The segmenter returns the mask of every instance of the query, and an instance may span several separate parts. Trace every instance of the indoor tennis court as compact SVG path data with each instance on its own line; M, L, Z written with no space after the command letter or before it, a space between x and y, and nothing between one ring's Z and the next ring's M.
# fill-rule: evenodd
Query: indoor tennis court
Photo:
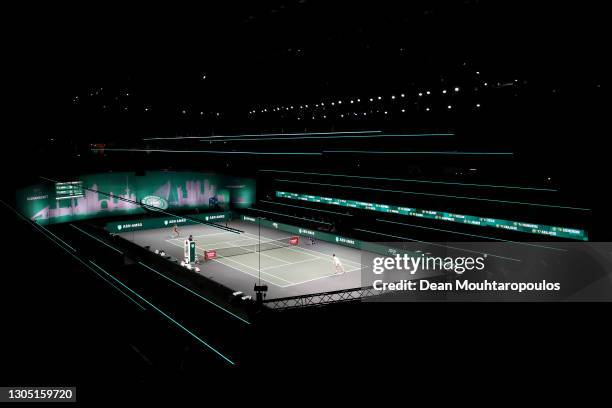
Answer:
M361 251L356 249L319 241L313 244L308 238L300 237L297 245L288 244L291 236L271 228L262 227L260 232L258 226L240 221L232 221L229 226L244 232L238 234L206 225L194 225L180 227L180 237L175 237L171 228L138 231L118 234L142 246L150 246L151 250L159 249L180 262L183 257L183 243L191 234L195 242L201 274L230 288L249 294L253 294L253 285L260 281L269 287L268 298L291 296L359 287L361 283ZM211 260L204 260L204 253L209 250L217 250L221 256ZM340 259L344 273L338 273L332 262L333 253Z

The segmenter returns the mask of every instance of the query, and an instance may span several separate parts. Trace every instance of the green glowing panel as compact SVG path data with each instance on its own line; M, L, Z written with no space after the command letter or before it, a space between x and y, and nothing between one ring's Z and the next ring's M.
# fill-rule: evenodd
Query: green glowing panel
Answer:
M190 219L185 218L166 216L167 217L149 218L145 218L110 222L108 222L105 227L109 232L118 233L137 231L150 229L167 228L171 228L174 226L193 225L199 223L193 220L200 220L215 223L223 222L226 220L230 219L230 212L226 213L212 213L193 215L189 215Z
M20 212L30 219L40 222L52 223L67 222L95 217L118 216L144 213L141 203L149 205L150 211L155 208L173 210L178 209L195 208L215 210L228 210L232 207L239 208L249 208L255 199L255 183L253 179L233 177L210 173L190 172L152 171L140 176L126 172L82 175L74 178L67 183L59 183L45 182L25 188L17 192L17 206Z
M277 191L275 197L304 201L326 204L359 209L410 216L421 218L466 224L484 227L491 227L526 233L578 240L588 241L588 237L586 231L579 229L545 225L532 223L466 215L431 210L427 210L382 204L310 195L287 192Z

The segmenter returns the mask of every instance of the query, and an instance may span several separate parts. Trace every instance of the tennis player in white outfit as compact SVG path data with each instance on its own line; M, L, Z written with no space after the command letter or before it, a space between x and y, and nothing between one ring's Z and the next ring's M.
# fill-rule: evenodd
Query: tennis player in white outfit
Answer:
M336 274L345 272L341 262L337 256L334 253L332 257L333 261L334 267L336 271Z

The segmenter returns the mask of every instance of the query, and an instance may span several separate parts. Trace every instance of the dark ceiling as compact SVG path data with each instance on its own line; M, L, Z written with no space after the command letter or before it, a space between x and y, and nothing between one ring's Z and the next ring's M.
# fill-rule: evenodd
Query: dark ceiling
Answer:
M603 71L604 15L598 8L581 6L580 10L568 5L509 1L388 1L364 2L293 0L264 2L202 2L186 5L116 4L44 6L21 11L18 31L13 34L26 77L26 87L31 89L35 109L42 111L70 103L72 97L100 87L133 89L145 103L177 106L197 102L218 110L243 108L262 103L286 103L354 92L385 92L413 82L427 82L440 75L450 74L464 63L500 77L527 77L549 82L575 82L593 80Z

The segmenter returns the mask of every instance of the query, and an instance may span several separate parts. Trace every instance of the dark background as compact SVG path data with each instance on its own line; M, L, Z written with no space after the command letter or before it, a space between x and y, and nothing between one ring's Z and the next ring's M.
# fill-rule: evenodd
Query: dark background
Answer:
M206 144L198 141L147 141L142 138L379 129L399 133L450 132L457 136L429 141L415 139L389 144L359 140L330 146L350 149L504 151L516 154L511 161L455 157L411 157L399 167L411 166L410 174L423 178L561 188L555 203L600 210L602 217L520 210L523 219L560 225L559 220L590 230L594 240L607 240L607 217L595 189L606 184L605 113L606 108L605 15L599 3L570 4L541 2L431 1L399 2L328 2L310 0L251 3L186 4L171 7L139 4L93 6L57 5L17 10L8 14L16 23L10 32L7 84L10 92L5 166L11 169L13 157L25 157L18 176L30 181L42 173L65 178L77 173L126 169L141 170L162 168L219 170L249 175L261 168L288 168L326 172L348 169L365 175L394 176L401 172L385 164L387 158L346 156L309 159L209 155L108 153L105 157L90 152L92 147L120 148L197 149L284 151L319 151L331 145L303 142ZM330 107L331 101L344 100L343 106ZM362 103L348 106L349 99L359 99ZM326 101L326 109L312 106ZM544 195L530 201L548 201ZM26 181L10 179L18 186ZM467 171L477 166L478 175ZM445 208L458 210L451 202ZM427 90L433 95L418 97Z
M249 119L249 110L271 105L296 105L350 97L397 94L448 86L477 83L477 76L491 88L517 80L519 84L501 93L491 91L481 96L486 115L474 116L440 114L433 119L413 111L409 117L385 122L385 127L406 130L441 128L479 130L502 144L510 142L524 150L551 148L561 152L575 147L591 154L597 151L587 141L594 140L601 120L605 65L605 14L596 1L578 5L542 2L430 1L396 2L322 2L306 0L201 5L189 4L172 7L135 4L80 7L69 5L40 6L32 10L16 10L8 15L17 23L11 31L7 67L16 69L6 82L17 90L14 108L23 115L18 131L41 144L51 137L75 143L123 141L151 137L248 131L259 133L335 127L341 130L364 129L368 122L316 121L305 125L268 115L268 119ZM461 90L471 97L478 94L467 88Z
M478 168L486 169L473 181L516 181L545 187L550 176L564 202L594 209L593 215L583 220L567 214L537 213L541 217L588 228L599 241L608 238L605 191L608 181L605 117L607 112L606 15L602 2L573 3L489 1L333 2L305 1L154 5L150 3L51 4L6 10L5 59L8 109L3 134L3 172L8 175L2 199L10 201L16 188L36 181L38 175L68 176L82 172L128 169L211 169L245 175L269 166L320 171L351 170L388 177L395 169L387 163L368 158L357 165L354 156L319 162L284 159L207 157L191 161L179 155L93 154L91 144L119 147L197 148L196 142L147 144L141 138L195 135L381 129L391 132L454 131L459 137L434 148L457 150L481 149L518 152L510 165L481 161ZM300 356L269 355L268 369L324 366L327 371L360 364L406 367L456 379L467 365L484 374L496 369L528 371L532 365L560 372L571 365L600 364L607 306L590 304L494 304L360 305L358 314L331 313L323 320L306 320L325 340L310 348L298 338L294 348L283 344L283 351L302 349ZM2 381L6 384L76 384L93 393L103 379L150 388L159 382L182 385L207 374L209 370L171 378L172 369L152 369L131 351L125 332L138 327L110 298L107 290L7 211L3 283L3 348ZM389 118L375 112L365 120L339 119L340 110L329 111L326 118L297 120L296 114L249 114L251 110L377 95L386 96L379 110L394 109ZM418 176L450 176L474 164L429 158L413 162ZM461 87L460 95L449 100L439 96L427 104L418 101L417 91L430 89L434 92L456 83ZM408 353L373 363L367 356L408 342ZM36 245L36 258L52 266L48 271L32 267L22 245ZM409 94L408 115L400 115L388 95ZM270 144L268 150L314 150L317 145ZM374 320L383 327L373 332L368 329ZM449 102L458 108L450 112L443 109ZM231 149L254 148L240 143ZM521 211L522 217L535 217L534 213ZM414 148L411 143L392 148ZM168 367L177 362L168 356Z

